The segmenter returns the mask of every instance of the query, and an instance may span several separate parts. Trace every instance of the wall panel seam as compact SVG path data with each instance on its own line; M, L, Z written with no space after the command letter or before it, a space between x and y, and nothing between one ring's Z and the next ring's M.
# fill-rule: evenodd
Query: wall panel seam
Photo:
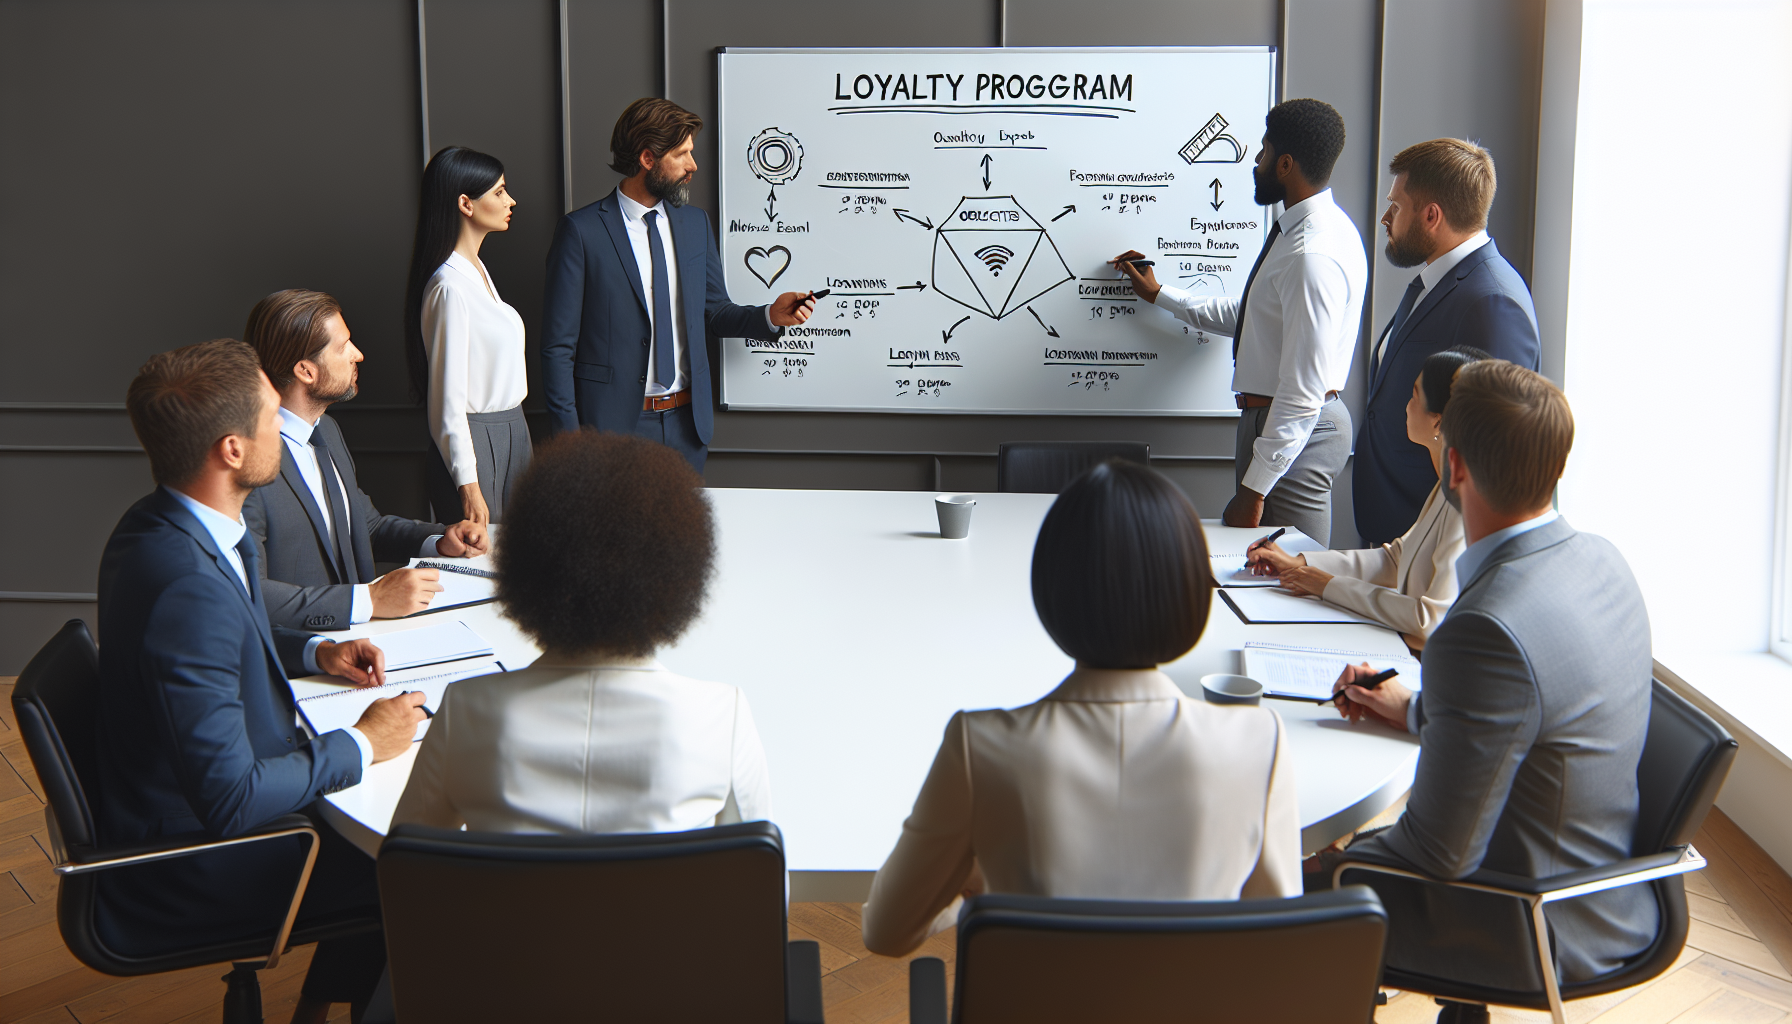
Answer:
M0 602L17 603L97 603L97 593L34 591L0 591Z

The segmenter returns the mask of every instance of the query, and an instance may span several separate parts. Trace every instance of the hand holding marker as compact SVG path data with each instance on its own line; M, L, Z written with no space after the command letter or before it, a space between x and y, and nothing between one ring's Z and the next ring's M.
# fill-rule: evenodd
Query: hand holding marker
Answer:
M1251 555L1258 549L1272 544L1287 532L1287 528L1279 528L1271 534L1247 546L1246 560L1248 565L1252 563Z
M1390 668L1369 677L1346 685L1355 685L1367 689L1375 689L1385 682L1399 674L1397 669ZM1345 688L1340 688L1330 697L1317 701L1318 704L1334 703L1340 699L1349 700Z

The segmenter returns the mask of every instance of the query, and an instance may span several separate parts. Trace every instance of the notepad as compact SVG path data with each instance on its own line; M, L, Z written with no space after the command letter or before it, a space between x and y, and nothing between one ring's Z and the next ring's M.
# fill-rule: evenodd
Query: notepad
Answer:
M492 600L496 595L496 577L469 574L465 572L443 570L436 567L445 564L490 572L489 555L481 558L449 560L438 558L412 558L409 564L409 568L437 568L438 582L445 590L433 595L427 611L432 612Z
M1325 603L1316 597L1296 595L1285 590L1266 588L1228 588L1220 591L1221 596L1246 624L1381 624L1354 612Z
M424 706L432 713L438 710L449 685L462 679L504 671L504 667L494 656L474 660L387 673L385 685L363 688L344 686L300 698L297 702L300 711L317 735L355 725L372 702L419 690L425 694ZM412 741L421 741L431 721L427 717L418 727Z
M1241 550L1210 553L1210 569L1216 582L1222 587L1275 587L1279 585L1278 578L1252 575L1246 565L1246 553ZM1299 553L1325 550L1325 546L1297 531L1291 530L1276 542L1277 546L1288 553Z
M1244 673L1263 685L1268 696L1287 698L1321 700L1331 697L1334 684L1346 665L1366 662L1378 671L1390 668L1399 669L1398 681L1412 691L1421 689L1421 669L1419 661L1408 656L1253 642L1247 642L1242 653Z
M384 653L386 670L390 672L473 658L492 656L495 649L464 621L457 619L421 627L379 634L368 639Z

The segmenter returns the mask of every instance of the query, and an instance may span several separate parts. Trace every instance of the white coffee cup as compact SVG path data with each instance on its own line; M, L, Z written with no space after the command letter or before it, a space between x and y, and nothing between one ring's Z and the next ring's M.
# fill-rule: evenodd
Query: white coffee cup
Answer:
M977 502L973 494L941 494L936 497L936 509L941 537L947 539L962 539L967 537L970 527L972 512Z
M1206 702L1217 704L1258 705L1265 691L1263 685L1251 677L1235 674L1208 674L1200 680Z

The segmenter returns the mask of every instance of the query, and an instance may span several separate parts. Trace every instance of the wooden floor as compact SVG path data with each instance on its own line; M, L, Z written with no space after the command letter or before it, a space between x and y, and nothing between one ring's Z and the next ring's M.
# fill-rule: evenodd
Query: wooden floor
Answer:
M10 678L0 677L0 1024L160 1024L217 1021L228 964L135 979L111 978L82 967L63 946L54 917L55 882L47 850L41 793L12 718ZM1692 924L1687 947L1670 972L1646 985L1569 1005L1569 1019L1580 1024L1761 1024L1792 1019L1792 880L1722 813L1714 810L1695 843L1711 864L1707 871L1686 877ZM861 945L859 911L855 904L797 903L790 908L790 937L820 942L827 1018L830 1024L896 1024L907 1020L907 961L872 955ZM267 1021L283 1024L289 1017L312 950L305 946L262 980ZM1438 1011L1430 997L1401 993L1376 1015L1379 1024L1429 1024ZM937 935L914 954L943 957L951 980L952 935ZM1495 1022L1548 1021L1547 1014L1494 1009ZM337 1007L330 1020L347 1020L347 1007Z

